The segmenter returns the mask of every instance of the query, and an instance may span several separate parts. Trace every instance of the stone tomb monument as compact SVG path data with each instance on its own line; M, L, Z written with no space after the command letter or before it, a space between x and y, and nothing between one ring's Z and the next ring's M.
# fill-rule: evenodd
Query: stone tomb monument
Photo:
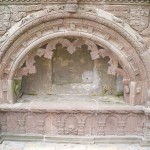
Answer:
M82 1L52 1L48 0L39 2L33 1L8 1L2 0L4 5L0 5L0 45L0 56L1 60L0 67L0 140L44 140L49 141L81 143L85 142L90 143L98 143L110 141L113 142L134 142L146 145L150 144L150 49L150 0L144 1L140 0L132 1L119 1L114 0L108 1L95 0L94 2L81 0Z

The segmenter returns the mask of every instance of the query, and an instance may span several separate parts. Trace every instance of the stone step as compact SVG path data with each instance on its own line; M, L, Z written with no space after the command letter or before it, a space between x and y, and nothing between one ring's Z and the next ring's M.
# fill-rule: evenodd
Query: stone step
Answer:
M0 150L150 150L150 147L141 147L140 145L136 144L97 144L99 145L93 144L89 144L85 145L81 144L61 144L45 142L20 142L8 141L4 141L0 146Z

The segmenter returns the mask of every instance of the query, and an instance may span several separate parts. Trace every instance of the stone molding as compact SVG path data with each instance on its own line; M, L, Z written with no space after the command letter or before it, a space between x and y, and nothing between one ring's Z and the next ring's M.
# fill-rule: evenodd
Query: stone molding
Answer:
M150 0L135 0L137 1L131 0L92 0L94 1L88 0L80 0L79 3L84 4L92 4L90 3L94 4L92 3L97 4L105 4L103 3L108 4L148 4L149 6ZM67 2L67 0L54 0L56 1L50 0L44 0L46 1L40 0L36 0L38 1L32 0L25 1L19 0L1 0L0 3L1 5L1 3L4 4L40 4L38 3L47 4L63 4Z
M58 5L60 6L58 7L64 8L65 6L65 10L68 11L74 12L84 9L83 7L86 7L82 4L70 3L68 0L66 4L59 4L49 5L42 4L22 5L0 5L0 11L2 12L0 15L0 24L1 22L0 31L0 37L10 28L17 22L21 20L21 19L34 12L41 10L47 9L47 8L51 9L51 8L55 10L57 6ZM127 23L135 30L144 37L146 37L150 35L150 31L149 30L150 26L149 23L150 7L141 5L138 7L137 7L133 5L121 5L123 4L117 5L111 5L107 4L105 5L101 5L91 6L93 7L97 7L104 10L109 12L113 14L119 18L124 20ZM89 9L91 5L92 4L88 4ZM1 39L0 42L4 40L5 39ZM90 9L91 11L93 10L91 9Z

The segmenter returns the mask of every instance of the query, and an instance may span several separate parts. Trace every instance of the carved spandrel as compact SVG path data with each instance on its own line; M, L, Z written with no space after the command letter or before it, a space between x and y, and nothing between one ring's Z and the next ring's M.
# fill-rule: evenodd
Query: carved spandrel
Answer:
M148 8L144 8L139 7L135 8L131 8L130 11L130 23L131 27L140 32L147 28L149 24L149 18L150 10Z
M40 10L42 9L42 5L35 5L25 6L21 5L17 6L13 5L10 5L9 7L11 14L11 20L15 22L17 22L21 20L22 18L27 16L27 13Z
M0 9L0 36L1 36L12 26L17 22L21 20L22 18L26 17L29 13L37 11L43 9L42 6L43 5L33 5L29 6L21 5L6 5L2 6L1 4Z
M11 15L10 10L8 6L0 6L0 35L3 35L7 30L8 29L10 28L11 24L10 23L10 19Z

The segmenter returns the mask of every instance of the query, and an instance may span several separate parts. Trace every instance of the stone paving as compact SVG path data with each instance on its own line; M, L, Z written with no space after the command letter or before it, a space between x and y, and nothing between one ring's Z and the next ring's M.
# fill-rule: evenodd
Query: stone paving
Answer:
M150 147L142 147L137 144L105 144L96 144L98 145L93 144L89 145L90 144L85 145L79 144L58 144L54 143L40 142L19 142L5 141L1 144L0 145L0 150L150 150Z

